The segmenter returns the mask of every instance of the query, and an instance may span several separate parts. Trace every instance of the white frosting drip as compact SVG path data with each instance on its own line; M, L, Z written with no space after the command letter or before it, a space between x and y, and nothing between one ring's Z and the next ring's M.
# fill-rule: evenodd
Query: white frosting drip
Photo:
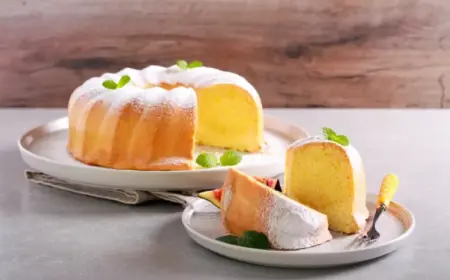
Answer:
M328 222L326 216L314 210L296 202L286 197L279 195L274 195L269 198L267 210L261 215L267 215L267 220L268 237L271 242L273 247L277 249L298 249L305 248L317 245L333 238L328 230Z
M175 65L167 68L165 67L152 65L142 70L142 75L146 83L157 85L162 83L162 82L173 85L178 83L187 86L191 86L195 88L202 88L220 84L230 84L238 86L247 91L260 107L261 105L260 96L254 87L243 77L237 74L209 67L201 67L184 70Z
M201 67L184 70L175 65L168 67L152 65L140 70L129 68L125 68L116 73L105 73L98 77L91 78L86 81L73 92L69 102L69 112L75 101L82 97L90 99L94 96L101 95L100 99L107 101L114 101L115 107L122 105L134 98L137 98L148 105L155 105L162 101L157 98L143 98L143 95L149 95L164 89L156 87L146 88L152 86L157 86L163 83L172 85L177 84L181 84L186 87L201 88L207 87L219 84L232 84L238 86L247 91L259 106L261 106L261 101L258 93L254 87L244 78L234 73L208 67ZM114 90L110 90L103 87L102 83L106 80L110 79L117 83L123 75L129 75L131 79L129 83L122 88ZM188 107L193 106L193 100L189 98L178 99L177 106L184 106Z

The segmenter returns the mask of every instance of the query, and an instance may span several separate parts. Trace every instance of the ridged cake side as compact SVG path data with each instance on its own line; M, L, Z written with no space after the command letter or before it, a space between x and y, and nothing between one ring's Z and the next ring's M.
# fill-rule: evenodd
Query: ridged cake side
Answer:
M194 89L180 87L170 90L159 88L143 88L135 84L140 82L137 78L122 88L111 90L105 88L101 85L105 79L112 79L117 83L122 75L107 73L100 77L91 78L73 92L68 106L69 116L69 134L68 151L77 159L84 163L119 169L154 170L177 170L192 169L193 152L196 118L196 110L197 100Z
M291 250L295 250L315 246L331 240L332 236L328 230L328 222L326 216L285 196L250 177L233 168L230 168L226 179L222 188L223 193L221 201L221 216L222 222L227 230L232 234L241 235L246 231L252 230L264 233L268 238L271 245L274 249Z

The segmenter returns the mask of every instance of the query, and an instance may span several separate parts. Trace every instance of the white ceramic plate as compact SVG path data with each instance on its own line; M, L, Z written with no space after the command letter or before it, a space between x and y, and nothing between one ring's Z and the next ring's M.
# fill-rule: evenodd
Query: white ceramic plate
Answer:
M39 171L60 179L101 188L114 188L138 190L150 190L154 191L212 189L221 185L225 177L227 170L226 166L208 169L199 169L188 171L150 171L118 170L87 165L77 161L71 157L66 150L66 146L68 138L68 118L64 117L33 129L21 137L18 144L22 157L29 166ZM285 152L288 145L294 141L308 136L306 132L298 127L284 122L274 117L264 116L266 145L262 153L244 154L241 163L236 168L252 176L266 176L271 177L283 172ZM194 149L196 154L205 150L221 151L221 150L198 146Z
M227 233L220 222L219 210L206 200L200 199L194 199L185 209L182 215L182 222L190 237L200 245L220 255L240 261L261 265L279 267L326 267L350 264L377 258L399 249L408 239L415 227L415 220L412 214L403 206L395 202L390 203L389 211L382 214L377 223L377 229L381 235L379 240L369 245L356 243L356 235L347 236L334 234L331 241L315 247L294 251L262 250L235 246L214 239ZM367 205L372 214L375 207L376 195L368 195Z

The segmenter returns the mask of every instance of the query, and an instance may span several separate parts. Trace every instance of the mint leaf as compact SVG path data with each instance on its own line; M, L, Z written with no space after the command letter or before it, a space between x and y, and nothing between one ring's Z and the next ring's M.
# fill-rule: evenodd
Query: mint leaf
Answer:
M262 233L254 231L246 231L242 237L238 240L238 245L245 247L261 249L269 249L270 247L270 243L267 237L267 236Z
M239 237L238 237L234 235L225 235L227 236L223 236L216 238L216 240L224 242L229 244L238 245L238 243Z
M189 62L188 68L193 68L202 67L203 65L204 64L200 61L196 60L197 61L194 61L190 63Z
M339 135L334 131L330 128L325 127L321 130L323 130L323 134L325 139L331 141L335 142L342 145L343 146L348 146L349 144L349 139L344 135Z
M176 63L180 69L187 70L185 69L190 69L200 67L204 66L202 65L204 64L200 61L196 60L189 63L187 61L183 60L178 60Z
M218 166L220 165L225 166L229 166L236 165L241 162L242 158L240 154L233 150L230 150L223 153L220 158L220 162L219 160L215 154L209 153L202 153L197 156L196 161L197 164L205 168L209 168Z
M337 134L330 128L325 127L321 130L323 130L324 138L328 140L332 140L329 138L331 138Z
M242 156L235 151L233 150L229 150L222 154L222 155L220 158L220 162L222 166L229 166L236 165L241 162L242 158Z
M241 237L230 235L223 236L216 238L216 240L235 245L243 247L259 249L263 249L267 250L270 249L270 243L268 239L265 234L259 232L253 231L246 231Z
M337 135L334 140L336 142L342 145L343 146L348 146L349 144L349 139L344 135Z
M103 82L103 86L108 89L115 89L117 88L117 84L113 81L111 80L107 80Z
M196 159L196 163L201 166L207 168L209 168L217 166L218 162L218 161L217 157L213 154L207 153L202 153L198 155Z
M129 76L127 75L123 75L125 76L122 76L117 85L117 88L122 88L124 86L131 80Z
M178 60L176 63L180 69L187 69L188 65L187 61L183 60Z

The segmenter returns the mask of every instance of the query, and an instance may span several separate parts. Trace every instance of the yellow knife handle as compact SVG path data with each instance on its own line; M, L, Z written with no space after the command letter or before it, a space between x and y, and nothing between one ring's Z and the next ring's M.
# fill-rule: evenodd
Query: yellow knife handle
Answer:
M397 190L399 181L397 176L395 174L389 173L383 178L381 186L379 192L377 200L377 207L378 207L382 204L384 204L388 209L390 202L391 202L394 195Z

